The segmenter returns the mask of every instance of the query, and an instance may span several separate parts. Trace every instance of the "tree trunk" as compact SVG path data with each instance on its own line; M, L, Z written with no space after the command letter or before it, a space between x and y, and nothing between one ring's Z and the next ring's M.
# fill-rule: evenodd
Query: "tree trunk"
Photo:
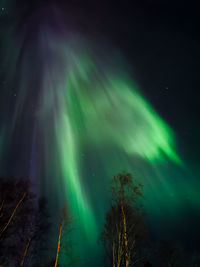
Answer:
M26 256L32 240L32 237L30 237L26 245L22 259L20 263L20 267L23 266L24 262Z
M60 247L60 242L62 230L63 225L61 222L59 232L58 244L57 249L56 259L54 267L57 267L59 253Z
M122 215L123 225L123 233L125 253L125 267L128 267L129 266L130 258L130 253L128 247L127 231L126 222L126 216L124 210L124 191L122 187L121 192L121 200L120 202Z
M121 233L119 230L118 235L118 248L117 263L117 267L120 267L122 253L123 247L122 246Z
M5 231L12 220L18 208L26 196L27 193L25 192L22 197L17 204L12 213L8 221L1 231L0 232L0 237L2 235L4 231Z
M115 259L116 255L115 250L115 242L113 241L112 249L113 259L113 267L115 267Z

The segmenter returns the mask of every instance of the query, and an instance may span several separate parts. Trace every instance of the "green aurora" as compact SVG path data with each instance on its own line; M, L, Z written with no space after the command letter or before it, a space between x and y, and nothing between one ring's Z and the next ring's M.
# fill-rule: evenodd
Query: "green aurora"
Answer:
M175 136L172 130L157 113L148 101L141 93L130 74L128 65L117 51L110 52L108 46L104 49L86 42L83 38L71 36L66 39L42 29L39 38L39 44L26 48L20 63L19 85L12 119L1 128L0 136L1 156L6 161L5 156L12 147L13 136L17 136L21 129L28 127L32 128L32 135L28 143L31 151L30 155L32 164L29 171L31 178L35 180L39 191L47 194L53 203L53 210L62 207L63 203L67 203L71 214L75 217L82 241L92 247L96 244L108 204L109 196L108 190L110 181L113 175L124 170L132 173L134 178L140 181L144 186L144 194L143 205L152 221L159 219L173 222L180 223L183 215L183 207L200 205L197 189L191 186L185 177L190 175L187 171L177 152ZM35 79L39 79L36 100L37 107L31 122L26 126L29 119L28 112L30 104L29 91L33 90L32 83ZM9 55L13 62L9 78L14 76L21 48L16 47L15 51L11 50L14 56ZM84 255L83 250L80 243L80 250ZM38 77L38 72L43 74ZM29 63L33 59L31 67ZM23 169L22 159L20 163Z
M52 116L53 120L50 127L54 126L54 132L53 136L55 148L59 157L58 167L61 171L61 175L63 180L63 186L66 190L67 199L72 213L78 216L88 239L93 242L97 238L98 232L95 219L91 205L87 195L84 183L82 171L82 167L85 161L85 151L89 148L95 149L96 156L102 164L107 177L111 178L115 171L120 171L127 168L131 171L134 171L127 159L137 157L155 166L156 161L163 163L168 160L180 165L181 161L174 149L175 144L173 132L168 125L164 122L140 93L126 71L116 70L112 72L112 58L108 67L95 57L94 60L91 52L83 53L84 46L80 47L76 43L63 48L66 52L64 52L67 72L63 73L64 77L64 83L57 86L58 82L53 80L50 74L46 76L41 107L39 115L42 120L42 125L47 124L47 117ZM52 155L49 145L50 141L46 141L46 145L45 149L47 155ZM48 125L44 130L44 136L48 136L50 130ZM107 148L113 155L108 157L104 152ZM56 66L52 66L51 73L56 74ZM123 70L127 69L124 62ZM49 56L53 53L48 52Z

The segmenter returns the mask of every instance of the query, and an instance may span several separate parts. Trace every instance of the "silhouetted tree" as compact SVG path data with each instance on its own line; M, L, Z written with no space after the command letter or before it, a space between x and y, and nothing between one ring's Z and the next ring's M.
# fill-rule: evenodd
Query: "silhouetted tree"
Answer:
M32 224L34 220L34 195L31 191L31 185L29 181L25 179L7 178L0 178L0 243L0 263L4 266L8 266L11 264L19 266L22 266L21 261L23 260L23 256L26 250L27 243L32 233Z
M164 241L159 244L157 252L158 252L157 257L160 262L160 265L161 263L163 267L181 267L186 266L188 265L184 263L183 251L182 248L168 241Z
M191 259L191 267L200 267L200 255L199 251L194 251L192 256Z
M80 261L79 257L76 257L74 251L74 245L71 239L71 235L74 230L76 229L74 226L74 218L70 216L68 212L67 207L64 207L61 211L60 215L59 226L58 236L57 245L56 257L54 262L54 267L58 267L59 265L58 263L60 258L64 259L64 261L62 264L63 267L74 266L72 265Z
M48 211L48 206L47 199L44 197L40 197L37 202L37 204L35 207L35 214L33 226L32 230L32 234L27 244L30 248L29 256L28 259L30 263L31 261L31 266L35 267L44 266L44 263L48 254L50 240L49 239L50 231L52 226L50 215Z
M141 214L141 210L137 204L137 200L138 196L142 196L141 188L141 184L134 182L131 174L127 173L121 173L113 177L111 189L112 195L112 201L111 206L106 215L105 222L102 233L101 238L103 242L105 248L111 260L113 267L128 267L134 264L140 260L137 254L137 246L140 240L144 237L145 231L145 227L142 218Z
M50 227L49 216L47 210L47 202L45 198L40 198L37 202L35 195L31 192L32 188L31 184L27 179L7 178L0 178L0 251L0 264L7 266L11 265L18 266L45 266L42 262L42 252L47 249L48 234Z

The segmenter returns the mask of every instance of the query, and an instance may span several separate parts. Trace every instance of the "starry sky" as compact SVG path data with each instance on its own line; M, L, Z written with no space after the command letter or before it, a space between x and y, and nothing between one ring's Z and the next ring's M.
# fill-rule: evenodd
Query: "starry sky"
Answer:
M34 1L0 1L0 33L1 37L0 52L1 63L0 130L0 175L29 176L37 185L38 192L50 195L52 208L65 201L69 201L72 213L79 213L80 226L89 245L93 246L100 230L109 199L108 193L109 179L118 172L124 170L132 172L136 178L144 184L144 198L143 203L152 239L159 240L168 239L193 249L199 246L198 226L200 222L199 173L200 128L199 123L199 89L200 79L198 66L200 53L199 49L200 37L198 33L199 24L198 13L195 6L176 1L136 1L132 4L128 1L116 3L103 1L96 3L92 1L71 1ZM91 228L88 234L88 221Z

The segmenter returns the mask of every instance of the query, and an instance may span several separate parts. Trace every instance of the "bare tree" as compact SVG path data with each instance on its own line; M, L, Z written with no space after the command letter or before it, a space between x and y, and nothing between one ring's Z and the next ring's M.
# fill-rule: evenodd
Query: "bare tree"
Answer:
M198 251L194 251L192 256L191 259L191 267L200 267L200 252Z
M74 218L71 216L69 214L66 207L64 207L61 212L59 224L59 228L57 244L56 258L54 262L54 267L58 267L59 258L65 258L64 263L62 263L62 266L67 266L65 267L71 266L76 263L80 261L80 258L75 256L74 251L74 245L71 239L71 235L74 230L77 230L74 226Z
M11 178L0 178L0 238L0 263L4 265L15 264L19 266L26 248L26 244L30 237L31 224L33 220L34 212L34 194L30 191L31 186L30 182L26 179L21 179Z
M7 178L0 178L0 251L0 264L8 266L10 264L14 264L18 266L35 266L44 266L43 263L39 264L42 260L42 252L44 248L41 245L44 239L47 239L48 232L50 227L49 216L48 216L46 198L40 198L37 202L35 194L32 193L32 186L28 179L19 178L21 179L5 177Z
M134 182L131 173L121 173L113 177L111 189L112 195L112 203L110 208L106 215L105 222L101 237L107 252L111 260L113 267L122 267L120 266L128 267L140 260L138 259L136 253L137 249L136 249L138 241L141 239L145 232L145 227L141 215L139 207L137 205L137 200L138 196L142 196L141 189L141 184Z
M27 239L26 244L22 258L20 263L21 265L19 266L24 266L24 264L34 266L44 266L48 252L49 248L49 235L51 228L52 224L50 221L50 216L48 210L48 205L47 200L45 197L41 197L36 201L34 209L34 217L32 222L31 223L30 231L29 236Z
M180 267L187 266L184 259L184 254L183 249L179 246L169 241L162 241L158 246L157 251L157 255L156 255L163 267Z

